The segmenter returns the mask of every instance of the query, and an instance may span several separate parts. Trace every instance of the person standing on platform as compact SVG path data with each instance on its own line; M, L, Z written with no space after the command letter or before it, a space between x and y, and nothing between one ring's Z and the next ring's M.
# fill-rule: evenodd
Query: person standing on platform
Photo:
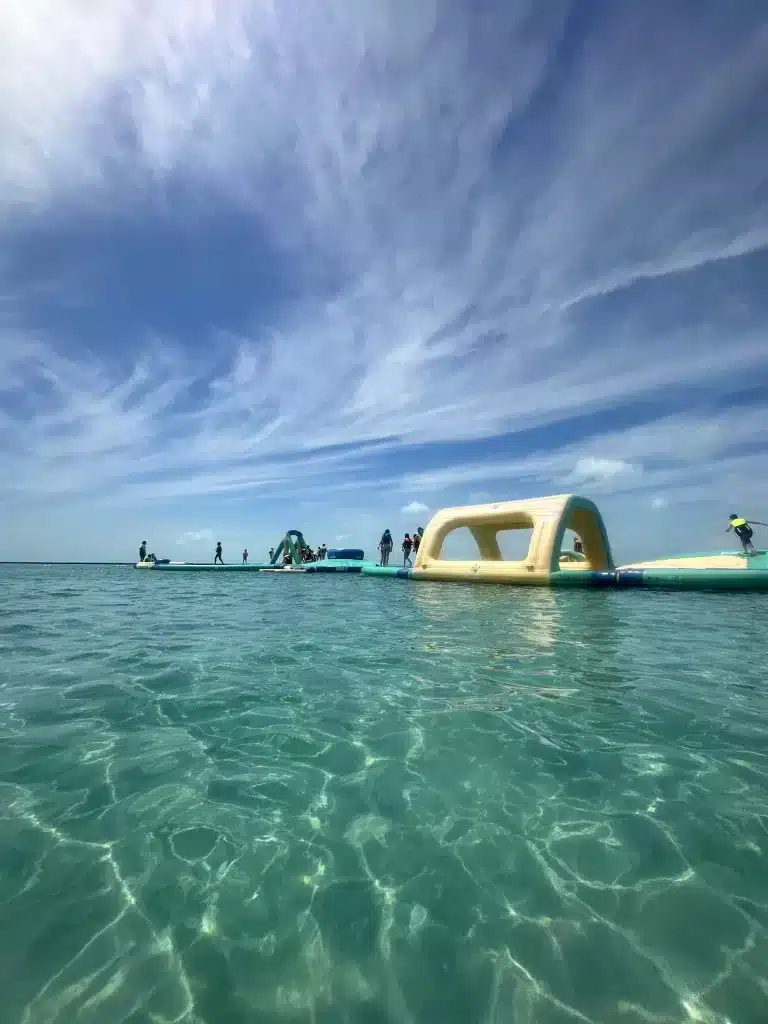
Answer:
M389 529L386 528L378 545L378 548L381 554L381 566L388 566L389 558L393 548L393 539Z
M765 526L766 524L756 521L748 521L734 513L729 516L729 525L725 531L728 532L733 529L741 542L743 550L747 554L755 555L757 552L752 542L753 531L752 526L757 525Z
M420 527L414 534L412 540L412 546L414 558L417 557L421 541L421 534L423 531Z
M413 541L408 533L406 533L402 544L403 562L404 567L412 565L411 560L411 553L413 545Z
M215 553L214 564L219 563L223 565L222 550L222 545L220 541L218 541L216 547Z
M246 547L243 552L242 559L243 565L247 564L248 560L248 551Z

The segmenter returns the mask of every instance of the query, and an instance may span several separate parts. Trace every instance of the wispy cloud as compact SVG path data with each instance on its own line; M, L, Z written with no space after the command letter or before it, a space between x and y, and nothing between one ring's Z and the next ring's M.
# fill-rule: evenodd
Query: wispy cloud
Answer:
M408 515L418 515L423 514L429 511L429 506L422 502L414 500L405 505L401 510L402 513Z
M254 492L295 497L383 485L423 496L451 489L580 487L599 492L702 488L714 475L754 474L767 438L765 405L747 390L768 376L757 266L768 246L768 209L764 191L768 136L759 117L768 74L766 17L703 0L695 19L681 18L675 5L605 5L582 28L565 1L535 9L521 0L487 12L475 6L404 3L310 4L116 1L97 9L39 0L0 10L0 230L6 255L0 270L6 313L0 350L0 498L17 509L49 499L141 503ZM206 258L246 276L241 305L196 324L197 344L182 323L161 328L139 289L130 303L135 330L121 343L87 323L109 324L109 304L91 284L116 223L187 231L198 247L222 210L234 211L292 284L264 313L263 268L221 246ZM91 320L42 314L35 271L15 258L16 243L41 225L70 240L84 219L103 228L60 273ZM448 449L501 437L515 439L506 455ZM163 268L170 290L182 270Z
M177 539L177 543L181 545L213 540L213 532L209 529L205 529L194 531L186 531Z
M611 481L620 476L626 476L630 474L636 474L642 471L639 465L620 458L601 458L593 456L578 459L574 468L566 477L566 482L577 487L589 486L607 481Z
M652 494L661 488L689 486L693 483L707 487L713 492L753 476L755 483L763 466L768 465L765 442L768 431L768 411L763 403L756 405L739 405L731 409L669 416L628 428L597 431L583 441L566 443L553 449L530 451L526 454L500 461L476 461L466 464L455 462L449 467L406 475L400 482L406 490L438 494L456 488L467 488L480 481L493 481L497 488L513 488L529 494L585 488L594 493L646 491Z

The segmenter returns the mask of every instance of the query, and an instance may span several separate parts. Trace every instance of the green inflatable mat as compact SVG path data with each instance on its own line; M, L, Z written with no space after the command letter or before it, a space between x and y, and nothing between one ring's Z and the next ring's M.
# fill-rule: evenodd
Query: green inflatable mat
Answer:
M375 564L367 564L362 570L364 575L368 576L389 577L407 579L411 579L411 569L406 567L390 566L382 566Z

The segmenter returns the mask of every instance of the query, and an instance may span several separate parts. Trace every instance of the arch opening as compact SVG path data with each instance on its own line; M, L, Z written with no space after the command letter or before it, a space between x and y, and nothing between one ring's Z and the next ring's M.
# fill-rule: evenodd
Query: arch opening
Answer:
M599 515L593 508L576 505L567 510L560 534L560 543L555 554L555 561L559 564L559 568L574 571L594 571L603 572L612 569L612 561L606 535ZM563 548L562 543L565 538L566 531L572 531L574 538L580 539L583 548L582 552L571 555L573 549Z
M467 561L500 562L512 565L521 565L530 560L533 547L536 523L532 515L522 512L516 512L509 516L491 523L481 518L448 524L441 530L436 542L434 558L443 561Z

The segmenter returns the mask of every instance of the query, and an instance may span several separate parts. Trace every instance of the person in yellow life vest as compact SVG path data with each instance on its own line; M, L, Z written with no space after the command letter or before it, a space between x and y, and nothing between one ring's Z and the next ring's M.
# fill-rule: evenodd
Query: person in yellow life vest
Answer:
M729 525L725 531L729 533L732 528L740 540L743 548L746 553L753 554L757 554L752 541L753 532L752 525L768 525L757 521L750 522L736 514L729 515Z

